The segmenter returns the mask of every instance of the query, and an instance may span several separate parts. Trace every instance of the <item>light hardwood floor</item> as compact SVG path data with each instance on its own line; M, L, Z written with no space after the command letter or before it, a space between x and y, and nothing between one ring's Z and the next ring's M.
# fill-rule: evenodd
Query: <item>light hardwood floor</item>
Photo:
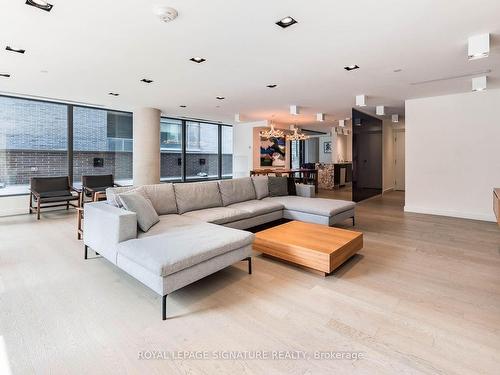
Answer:
M403 193L395 192L357 205L357 229L364 233L364 250L327 278L260 256L255 256L253 276L246 273L246 263L237 264L172 294L167 304L169 320L161 321L159 297L105 260L98 258L84 261L82 244L75 236L76 214L63 212L44 213L40 222L27 215L0 219L0 359L6 356L13 374L182 374L333 374L400 374L404 373L445 374L498 374L500 353L500 229L493 223L403 213ZM139 352L148 350L169 351L198 350L250 350L363 351L364 358L356 361L346 360L219 360L138 360Z

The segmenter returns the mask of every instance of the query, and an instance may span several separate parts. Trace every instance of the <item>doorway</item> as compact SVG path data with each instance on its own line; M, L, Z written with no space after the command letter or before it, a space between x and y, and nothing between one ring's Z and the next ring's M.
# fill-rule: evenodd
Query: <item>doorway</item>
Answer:
M352 155L353 157L352 188L352 193L353 201L357 202L378 195L382 193L382 120L354 109L352 110L353 128Z
M404 191L405 189L405 129L394 129L395 155L395 161L394 159L395 167L395 190Z

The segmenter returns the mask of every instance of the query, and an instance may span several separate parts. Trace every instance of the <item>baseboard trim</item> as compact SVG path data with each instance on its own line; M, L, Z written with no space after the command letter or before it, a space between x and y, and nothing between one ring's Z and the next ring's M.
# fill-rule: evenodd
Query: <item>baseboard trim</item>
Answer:
M434 215L452 217L466 219L485 221L492 222L496 222L496 218L494 217L493 212L491 215L485 214L466 212L455 211L449 210L438 210L429 208L404 205L404 211L414 213Z
M382 195L383 195L390 192L395 191L394 187L393 187L383 190Z

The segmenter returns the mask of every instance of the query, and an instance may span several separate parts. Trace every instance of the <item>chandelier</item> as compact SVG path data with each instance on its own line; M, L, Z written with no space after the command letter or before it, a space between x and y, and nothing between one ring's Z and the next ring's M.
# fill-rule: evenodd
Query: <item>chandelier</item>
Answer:
M298 141L305 140L309 138L310 137L306 135L302 132L299 132L299 128L295 127L292 134L286 136L287 140L294 141Z
M284 137L284 133L283 131L279 129L275 129L274 125L275 124L271 122L270 127L269 129L264 130L260 132L260 136L266 138L277 138Z

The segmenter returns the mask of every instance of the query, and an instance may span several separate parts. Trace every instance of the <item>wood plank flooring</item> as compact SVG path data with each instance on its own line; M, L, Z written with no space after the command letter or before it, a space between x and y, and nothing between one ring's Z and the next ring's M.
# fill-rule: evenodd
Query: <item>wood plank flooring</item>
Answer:
M0 374L8 366L13 374L348 374L497 374L500 356L500 228L494 223L403 213L404 193L393 192L357 205L356 230L364 232L364 250L327 278L260 256L254 257L253 275L246 274L246 262L233 266L172 294L167 301L168 321L161 321L161 298L102 258L83 261L83 244L75 239L76 214L63 211L43 213L41 222L28 215L0 218ZM315 351L362 352L364 358L356 360L318 360L314 359L282 360L190 360L139 360L140 352L153 351L304 351L313 356Z

